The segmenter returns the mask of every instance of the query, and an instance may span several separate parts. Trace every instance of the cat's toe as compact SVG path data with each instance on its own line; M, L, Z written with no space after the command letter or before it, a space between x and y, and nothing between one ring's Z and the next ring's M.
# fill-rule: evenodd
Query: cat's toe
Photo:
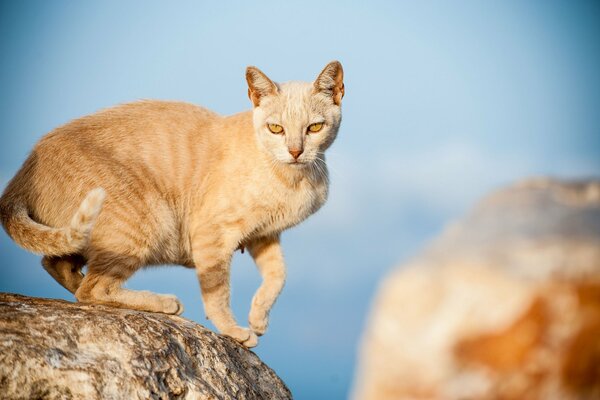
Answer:
M258 339L256 335L249 329L236 326L222 332L223 334L232 338L246 347L251 348L249 347L254 347L258 344Z
M163 313L167 314L176 315L180 315L183 313L184 309L183 305L176 296L172 295L163 295L162 297Z
M246 348L252 348L257 346L258 342L258 337L254 332L250 332L250 335L248 339L242 343Z

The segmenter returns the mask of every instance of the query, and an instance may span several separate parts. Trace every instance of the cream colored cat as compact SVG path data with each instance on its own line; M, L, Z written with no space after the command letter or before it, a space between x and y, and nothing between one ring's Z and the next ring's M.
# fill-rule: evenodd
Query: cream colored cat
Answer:
M251 348L267 328L269 312L284 285L285 269L279 238L282 231L297 224L318 210L327 199L328 183L324 152L336 138L341 119L341 102L344 92L342 65L335 60L326 66L314 83L292 82L277 85L255 67L248 67L245 73L254 110L226 117L190 104L158 101L144 101L118 106L73 121L46 135L35 147L0 199L0 219L7 233L23 248L44 255L42 262L45 269L80 301L178 315L184 308L175 296L123 289L122 285L137 269L154 264L180 264L197 270L206 314L219 331ZM239 248L248 248L264 280L253 298L249 318L250 329L238 327L230 308L229 276L231 255ZM85 277L80 270L87 264Z

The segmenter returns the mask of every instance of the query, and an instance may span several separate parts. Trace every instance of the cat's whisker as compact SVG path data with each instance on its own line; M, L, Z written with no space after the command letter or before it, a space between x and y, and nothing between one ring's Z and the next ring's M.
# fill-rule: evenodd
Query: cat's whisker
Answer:
M322 176L322 172L318 169L318 167L316 163L311 163L310 166L311 172L314 178L316 179Z
M317 163L315 164L319 165L319 163L322 163L322 168L323 166L326 170L328 167L323 154L319 154L315 157L315 161L317 161Z
M322 163L326 165L329 172L332 175L338 180L343 182L346 183L348 182L348 176L344 174L341 174L338 169L334 167L335 166L330 163L326 163L326 161L322 158L318 156L315 158L317 159ZM330 157L328 161L331 161Z
M312 163L318 172L321 178L328 184L329 184L329 177L327 171L325 161L318 158L315 159L316 162ZM323 165L320 165L319 162L323 162Z

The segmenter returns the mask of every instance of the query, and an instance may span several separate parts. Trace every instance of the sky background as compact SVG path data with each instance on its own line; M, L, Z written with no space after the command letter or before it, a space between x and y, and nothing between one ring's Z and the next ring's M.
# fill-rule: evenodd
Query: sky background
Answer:
M180 100L199 104L226 115L250 108L244 75L246 65L256 65L275 81L300 80L312 81L329 60L338 59L344 65L346 90L340 135L328 154L332 182L329 202L315 216L282 236L289 271L287 285L271 315L271 326L255 351L286 382L297 399L344 399L350 390L359 340L378 281L392 268L418 252L451 221L458 218L490 190L529 176L581 177L600 176L600 4L592 1L503 1L337 2L315 1L290 2L112 1L2 1L0 10L0 189L16 172L36 141L56 126L105 107L142 98ZM2 230L0 234L0 291L73 300L40 266L38 257L18 248ZM195 273L180 267L145 269L128 282L128 287L177 294L187 307L184 316L213 328L205 320ZM237 254L232 264L233 307L239 321L245 325L250 299L261 281L248 255Z

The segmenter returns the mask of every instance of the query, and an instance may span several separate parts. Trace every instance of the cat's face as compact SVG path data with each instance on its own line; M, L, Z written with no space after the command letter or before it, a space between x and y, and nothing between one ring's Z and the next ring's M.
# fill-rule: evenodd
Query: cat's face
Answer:
M310 165L318 160L335 139L341 120L341 102L344 92L342 65L335 61L328 64L318 77L314 83L292 82L277 84L273 82L255 67L248 67L246 75L249 87L248 94L254 105L253 115L255 131L259 142L263 147L277 162L287 164L295 168L299 168Z

